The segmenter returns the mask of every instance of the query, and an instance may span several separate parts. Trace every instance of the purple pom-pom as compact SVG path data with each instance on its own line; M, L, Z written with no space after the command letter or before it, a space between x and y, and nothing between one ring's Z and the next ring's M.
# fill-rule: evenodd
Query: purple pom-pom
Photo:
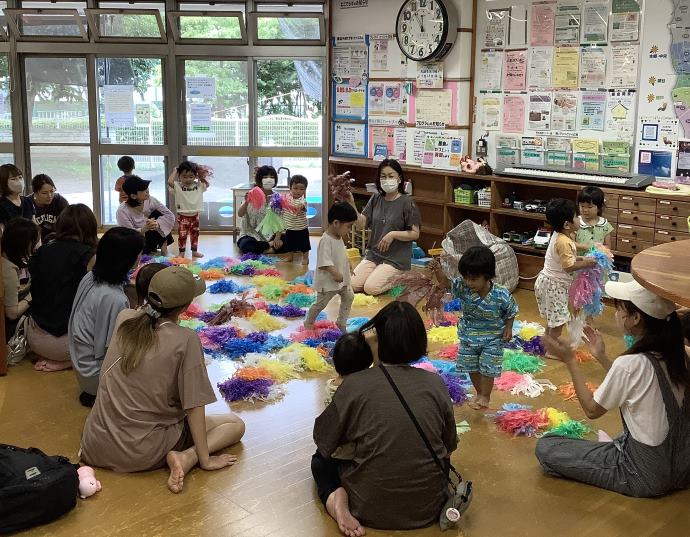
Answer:
M246 335L246 339L253 342L261 344L265 344L269 337L266 332L253 332Z
M217 313L215 312L206 311L206 312L201 313L198 317L198 319L206 323L207 323L216 317Z
M221 382L217 385L224 399L228 402L250 399L255 397L264 398L268 396L274 383L272 379L262 379L247 380L240 378L231 378Z
M270 315L282 317L287 318L294 318L303 317L306 315L306 311L293 305L289 304L283 306L274 304L268 304L268 311Z
M545 350L542 337L540 336L535 336L530 341L524 342L522 348L524 352L541 356L545 356Z
M467 398L466 391L462 381L461 377L452 374L442 373L440 375L447 387L451 400L455 404L461 404L465 402Z

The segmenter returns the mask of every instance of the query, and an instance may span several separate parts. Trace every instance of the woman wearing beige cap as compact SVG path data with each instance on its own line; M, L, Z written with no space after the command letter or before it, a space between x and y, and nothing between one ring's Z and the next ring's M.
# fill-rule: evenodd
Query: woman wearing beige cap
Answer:
M122 472L136 472L169 466L168 488L175 493L182 491L184 476L198 463L204 470L216 470L235 464L236 457L228 454L210 455L239 441L244 433L244 423L236 415L205 416L205 405L215 402L216 398L207 375L201 343L196 333L177 324L179 315L185 311L194 298L205 292L205 282L183 267L168 267L156 273L151 280L146 303L138 310L124 310L118 317L112 340L103 363L96 402L85 424L81 444L81 458L85 463Z
M690 385L690 374L681 325L673 303L655 295L634 281L629 283L609 282L606 286L606 293L615 300L617 326L634 342L625 354L611 361L607 358L602 338L597 330L587 327L585 335L594 356L608 372L604 380L593 395L588 389L572 348L566 341L546 338L546 350L564 362L570 372L579 401L588 418L595 419L612 410L620 410L623 423L623 433L613 440L596 442L556 436L546 436L538 440L535 453L544 470L549 474L579 481L634 497L651 497L690 487L690 397L684 397Z

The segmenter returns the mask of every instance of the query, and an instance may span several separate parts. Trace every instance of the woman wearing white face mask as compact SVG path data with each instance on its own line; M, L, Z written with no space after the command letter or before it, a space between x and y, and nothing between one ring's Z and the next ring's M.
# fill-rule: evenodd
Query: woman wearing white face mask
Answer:
M267 207L277 182L277 172L273 166L261 166L256 170L255 179L255 184L264 190L266 201L260 209L256 209L245 200L238 210L238 215L241 219L240 224L240 231L237 246L243 254L249 253L256 254L272 254L283 246L282 236L280 232L269 238L266 237L257 229L266 215Z
M13 218L21 217L30 220L34 220L35 210L33 203L29 197L22 196L24 188L24 183L23 174L21 170L12 164L5 164L0 167L0 225L3 225Z
M387 158L379 165L376 185L379 192L372 195L356 223L357 229L368 228L370 233L367 249L364 258L355 269L352 279L352 287L355 292L364 292L370 295L379 295L393 287L396 276L411 269L412 242L418 239L420 232L420 214L411 196L405 195L403 170L397 161ZM348 202L356 209L351 192Z

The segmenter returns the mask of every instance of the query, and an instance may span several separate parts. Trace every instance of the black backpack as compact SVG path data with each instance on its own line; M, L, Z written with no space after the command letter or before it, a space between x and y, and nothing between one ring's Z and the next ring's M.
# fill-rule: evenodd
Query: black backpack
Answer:
M60 456L48 456L36 448L26 449L0 443L0 534L14 532L50 522L68 512L76 506L79 481L77 472L78 466L71 464L67 458Z

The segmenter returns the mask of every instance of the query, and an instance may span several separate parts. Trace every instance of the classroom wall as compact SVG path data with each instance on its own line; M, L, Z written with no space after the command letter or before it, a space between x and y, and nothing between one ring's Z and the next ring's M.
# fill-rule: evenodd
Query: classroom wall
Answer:
M641 10L638 75L635 98L634 125L631 140L631 171L637 172L640 158L649 158L649 152L655 152L664 157L671 156L671 169L668 177L656 173L658 178L673 179L686 182L680 175L686 172L690 183L690 164L681 152L681 164L676 175L678 156L677 147L685 148L681 138L690 138L690 121L684 122L688 127L687 136L683 128L684 118L675 125L678 116L674 102L678 103L679 107L690 106L690 90L674 89L679 80L672 61L672 31L676 34L677 55L682 56L682 51L690 45L690 39L683 38L683 28L690 27L690 4L690 0L640 0ZM480 65L484 43L483 39L487 24L487 11L514 6L526 9L527 29L527 45L506 46L506 50L510 49L529 48L530 34L530 10L533 2L529 0L479 0L476 34L475 73L477 79L481 78ZM643 120L649 120L660 128L673 131L673 143L663 143L661 138L656 142L645 141L642 136ZM475 84L473 117L473 142L486 132L481 124L481 102L486 93L481 93L481 84ZM573 134L580 138L595 138L601 141L621 140L625 138L612 130L596 131L582 129ZM496 141L501 132L489 132L489 159L492 164L496 162ZM525 128L524 134L515 136L535 136L538 132ZM684 78L680 80L680 86L686 87L690 85ZM610 43L606 48L609 63L611 47ZM679 102L687 97L685 104Z

